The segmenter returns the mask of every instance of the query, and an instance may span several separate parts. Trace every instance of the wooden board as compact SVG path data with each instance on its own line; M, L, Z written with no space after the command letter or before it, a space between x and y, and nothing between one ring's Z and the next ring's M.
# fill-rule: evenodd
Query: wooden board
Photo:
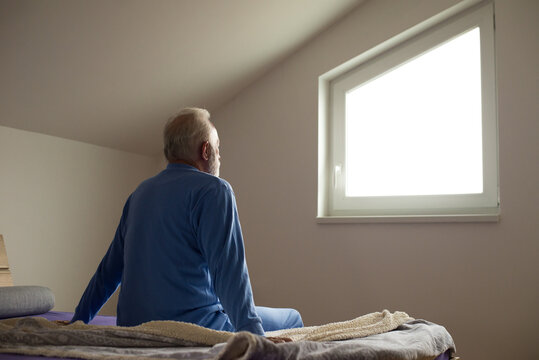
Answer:
M10 271L9 270L1 269L0 270L0 287L7 286L13 286L13 282Z
M3 236L0 234L0 286L13 286L13 282L10 271L9 266L7 254L4 242Z

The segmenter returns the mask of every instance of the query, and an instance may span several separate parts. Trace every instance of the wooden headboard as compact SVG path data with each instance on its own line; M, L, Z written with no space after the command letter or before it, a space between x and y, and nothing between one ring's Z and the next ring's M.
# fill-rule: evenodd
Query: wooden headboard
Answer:
M13 286L13 282L10 271L9 266L7 254L3 238L3 237L0 233L0 286Z

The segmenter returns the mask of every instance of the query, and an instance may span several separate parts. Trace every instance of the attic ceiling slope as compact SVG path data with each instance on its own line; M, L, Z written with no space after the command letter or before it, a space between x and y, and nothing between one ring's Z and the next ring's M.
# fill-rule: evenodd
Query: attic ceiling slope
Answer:
M211 110L225 103L238 92L308 40L359 5L363 0L226 0L191 1L187 0L96 0L92 1L50 0L0 0L0 44L2 51L0 58L0 125L46 134L141 154L154 155L160 153L162 125L168 117L183 106L202 106Z

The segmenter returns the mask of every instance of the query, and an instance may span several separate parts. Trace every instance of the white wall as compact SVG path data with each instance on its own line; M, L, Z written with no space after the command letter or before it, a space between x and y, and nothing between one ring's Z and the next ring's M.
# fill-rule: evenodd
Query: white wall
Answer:
M0 126L0 233L4 235L11 269L15 285L40 285L50 287L56 298L55 311L73 311L86 285L112 240L125 200L141 180L154 174L158 168L156 159L59 138ZM111 299L101 312L109 314L115 313L115 299Z
M539 170L538 166L539 142L538 72L539 56L539 2L535 0L496 0L496 44L499 104L500 176L502 217L500 223L400 224L319 224L315 222L317 199L317 124L318 76L370 48L458 2L454 0L409 0L405 1L371 0L316 38L212 115L221 137L222 176L230 181L235 190L246 243L247 257L257 304L296 307L301 311L307 325L350 319L361 314L385 309L406 311L414 317L427 319L445 325L454 337L460 356L467 359L531 359L539 357L539 351L536 345L539 295L539 190Z

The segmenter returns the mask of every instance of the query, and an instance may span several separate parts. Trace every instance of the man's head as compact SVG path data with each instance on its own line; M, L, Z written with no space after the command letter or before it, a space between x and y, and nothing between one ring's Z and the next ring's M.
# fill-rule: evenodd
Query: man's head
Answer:
M186 163L195 166L200 170L219 177L220 160L219 149L219 138L216 130L210 119L210 115L208 111L204 109L194 108L187 108L182 110L175 116L168 121L164 130L164 153L169 163Z

